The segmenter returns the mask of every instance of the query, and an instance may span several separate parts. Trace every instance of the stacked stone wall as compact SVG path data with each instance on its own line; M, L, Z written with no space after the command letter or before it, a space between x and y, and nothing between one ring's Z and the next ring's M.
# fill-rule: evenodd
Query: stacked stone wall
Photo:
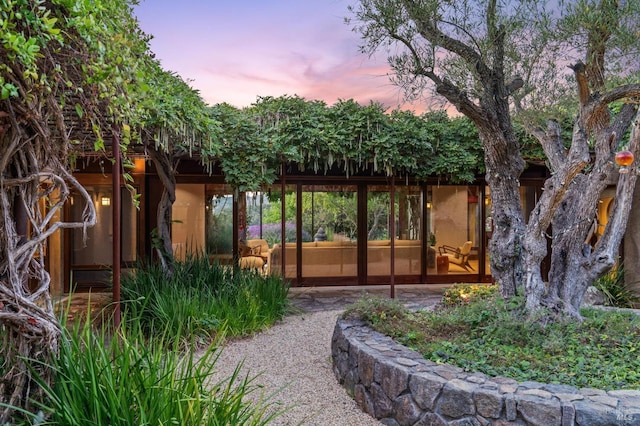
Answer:
M533 382L518 382L511 379L466 372L457 367L435 363L424 359L418 354L366 326L362 321L338 319L332 339L333 370L339 382L350 392L362 410L389 426L494 426L517 425L556 426L640 425L640 390L616 390L607 392L596 389L579 389L574 387Z

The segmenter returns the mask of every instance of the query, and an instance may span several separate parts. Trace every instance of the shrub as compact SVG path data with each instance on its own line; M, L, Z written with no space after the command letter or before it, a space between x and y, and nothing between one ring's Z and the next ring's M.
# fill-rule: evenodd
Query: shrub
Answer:
M354 317L361 318L370 323L375 324L391 318L404 318L408 312L399 300L379 296L363 294L356 302L343 313L343 318L352 318Z
M638 298L631 290L626 287L624 277L624 268L622 263L620 263L608 273L597 279L593 285L598 289L603 292L605 299L605 305L622 308L632 308L638 302Z
M52 387L42 383L47 399L38 405L42 413L30 415L33 424L38 424L44 414L47 419L46 424L61 425L93 425L116 426L176 424L189 426L212 425L265 425L279 414L267 399L253 398L250 402L246 398L260 389L249 376L241 376L238 366L232 376L216 383L212 378L220 352L218 348L219 339L200 354L192 343L185 353L171 343L181 339L167 331L150 340L145 337L137 319L129 317L122 322L123 326L114 337L106 331L96 332L91 329L90 322L76 323L63 337L58 358L51 367L56 374Z
M205 343L224 328L229 335L236 336L250 334L263 329L269 326L286 314L289 305L287 296L289 287L278 277L263 277L250 271L209 263L206 257L190 256L183 262L176 262L172 275L168 276L158 263L147 263L138 265L135 272L127 276L123 276L122 287L123 308L130 318L136 318L145 334L150 337L165 334L172 336L182 336L189 340L194 339Z
M494 296L498 291L498 285L463 284L455 284L445 291L442 301L443 304L447 306L454 306L468 304L473 301L487 299Z

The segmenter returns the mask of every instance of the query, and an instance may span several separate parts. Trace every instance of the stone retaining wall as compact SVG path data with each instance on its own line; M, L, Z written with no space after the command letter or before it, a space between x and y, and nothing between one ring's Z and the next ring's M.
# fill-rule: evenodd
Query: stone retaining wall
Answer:
M352 395L362 410L389 426L446 426L479 426L528 425L551 426L640 425L640 390L619 390L606 392L598 389L578 389L574 387L530 382L520 383L511 379L464 372L461 368L435 363L424 359L417 353L370 329L362 321L338 319L332 339L333 370L339 381Z

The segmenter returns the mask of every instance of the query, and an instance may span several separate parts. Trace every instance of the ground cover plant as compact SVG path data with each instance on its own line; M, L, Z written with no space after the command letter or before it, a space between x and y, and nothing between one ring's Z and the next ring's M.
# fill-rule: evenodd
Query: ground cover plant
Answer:
M591 308L582 310L583 322L567 321L548 322L525 318L526 312L523 298L502 299L494 286L479 286L475 293L473 286L455 286L447 294L440 305L433 310L412 312L406 309L398 302L380 298L364 297L344 315L361 317L374 329L392 337L406 346L421 353L426 359L458 366L468 371L482 372L490 376L504 376L520 381L534 381L603 389L640 389L640 319L636 314L626 311L614 311Z
M170 276L158 263L139 264L134 273L122 278L122 291L123 309L129 317L141 322L140 326L147 336L164 335L169 329L174 336L183 336L206 343L223 329L228 336L240 336L250 334L267 328L285 315L289 307L287 296L289 287L279 277L264 277L252 271L211 263L204 256L190 256L184 261L176 262Z

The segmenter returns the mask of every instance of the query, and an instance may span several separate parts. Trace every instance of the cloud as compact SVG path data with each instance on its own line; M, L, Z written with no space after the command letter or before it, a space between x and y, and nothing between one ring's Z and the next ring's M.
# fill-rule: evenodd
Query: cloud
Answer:
M347 13L348 2L343 0L285 0L275 1L239 0L232 3L201 0L183 0L177 11L174 2L163 0L143 2L136 9L143 30L154 35L151 47L165 68L176 72L191 83L208 103L226 102L240 107L251 104L260 96L298 95L308 99L320 99L331 105L340 99L354 99L362 104L377 100L391 109L403 104L402 91L388 80L389 66L375 57L370 58L359 52L360 40L343 21ZM421 112L425 107L404 106Z

